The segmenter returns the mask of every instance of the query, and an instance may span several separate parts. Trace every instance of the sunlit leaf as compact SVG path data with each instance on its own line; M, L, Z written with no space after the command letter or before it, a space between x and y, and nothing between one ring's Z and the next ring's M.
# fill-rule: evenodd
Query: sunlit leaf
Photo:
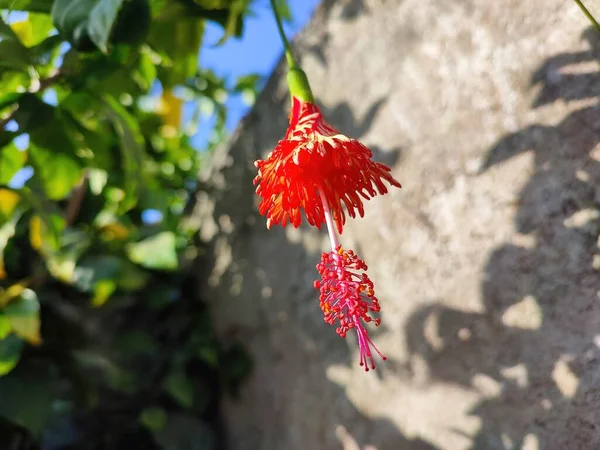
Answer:
M20 282L12 285L5 289L0 289L0 309L7 305L13 300L21 296L27 287L26 282ZM5 316L4 316L7 320L9 319Z
M41 344L40 327L40 306L36 293L29 289L25 289L18 300L15 300L8 304L4 309L5 316L9 321L12 329L15 334L29 342L30 344L37 345Z
M115 291L117 287L115 280L105 279L99 281L95 283L94 288L94 296L92 300L92 306L99 307L104 305Z
M38 216L40 221L38 229L37 227L33 237L30 229L30 238L32 245L41 245L39 249L42 253L50 254L58 250L61 246L61 242L62 234L66 224L65 219L54 203L46 201L38 192L24 188L18 191L22 195L24 205L32 208L35 213L33 217ZM35 228L39 224L34 224Z
M160 270L172 270L178 268L178 260L176 248L176 239L174 233L170 232L162 232L136 243L128 244L127 249L128 255L132 261L144 267Z
M107 45L112 30L124 0L99 0L89 14L87 27L90 39L99 49L105 52L107 51Z
M91 243L90 237L85 231L67 228L62 236L59 249L41 249L45 257L47 267L51 275L58 280L68 284L73 283L74 274L77 261L88 248Z
M114 222L101 227L99 231L103 239L108 240L116 240L120 241L124 240L128 238L130 234L129 228L118 222Z
M11 27L22 43L27 47L32 47L42 42L53 28L52 19L46 14L29 13L27 18L21 21L11 23Z
M49 199L57 200L62 199L68 195L76 184L81 180L82 174L82 169L76 160L69 155L36 145L32 142L30 144L29 151L35 171L34 176L39 178L46 194Z
M27 156L25 152L21 151L12 143L4 148L0 148L0 184L5 184L9 183L17 172L24 166Z
M112 97L107 96L104 98L106 106L104 112L107 117L111 122L117 133L120 139L121 145L121 153L123 170L125 174L125 181L124 185L125 197L121 203L121 210L125 211L131 208L136 204L143 175L142 169L145 161L144 139L134 118Z
M76 29L82 30L86 28L89 15L98 0L55 0L52 6L52 19L55 26L59 32L68 38L72 38Z
M88 169L89 178L89 183L91 191L96 195L100 195L107 183L108 179L108 174L105 170L99 169Z
M30 243L33 249L38 250L38 251L42 249L43 242L43 238L42 231L43 223L40 217L36 215L31 217L30 222L30 229L29 227L30 235Z
M162 107L160 112L164 122L165 126L169 126L175 130L178 130L181 124L183 101L173 94L172 90L164 90L162 96Z
M0 227L10 218L21 199L20 195L16 192L12 190L5 188L0 188Z
M9 218L6 219L4 223L0 227L0 279L5 277L4 255L4 251L10 239L14 236L17 224L26 209L22 207L13 211Z
M11 333L12 329L10 323L10 322L1 312L0 314L0 340L4 339Z

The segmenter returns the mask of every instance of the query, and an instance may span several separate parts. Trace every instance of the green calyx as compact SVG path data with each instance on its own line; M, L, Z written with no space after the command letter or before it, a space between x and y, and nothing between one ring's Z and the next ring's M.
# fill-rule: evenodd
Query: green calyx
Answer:
M287 76L287 81L291 96L305 102L314 103L314 98L306 74L297 65L292 53L290 45L283 28L280 15L277 8L276 0L271 0L271 4L278 30L281 39L285 50L285 55L289 68Z
M314 103L314 98L309 84L308 79L304 71L296 66L297 67L291 67L287 75L287 81L291 96L296 98L302 101L307 102Z

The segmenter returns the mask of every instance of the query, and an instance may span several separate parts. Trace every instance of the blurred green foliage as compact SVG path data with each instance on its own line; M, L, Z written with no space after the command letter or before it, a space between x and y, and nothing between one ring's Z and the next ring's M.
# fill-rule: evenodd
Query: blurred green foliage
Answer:
M223 40L243 33L243 22L251 8L251 0L0 0L0 449L192 449L205 450L219 448L218 409L220 392L233 391L251 366L242 347L224 348L216 339L191 270L200 248L193 240L198 231L181 219L196 188L196 175L203 157L225 136L226 96L238 91L252 102L260 79L250 74L231 84L197 65L206 20L222 25ZM208 149L200 152L189 143L203 114L217 117ZM183 123L182 105L191 105L191 121ZM26 170L30 176L24 183L14 183ZM283 11L289 11L284 0L279 2Z

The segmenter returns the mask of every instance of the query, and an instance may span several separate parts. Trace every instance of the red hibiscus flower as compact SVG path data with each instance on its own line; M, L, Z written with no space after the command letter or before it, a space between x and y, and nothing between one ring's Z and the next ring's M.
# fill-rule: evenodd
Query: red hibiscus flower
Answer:
M325 220L324 211L319 192L324 195L331 210L338 232L342 233L346 218L343 204L351 218L364 214L363 201L388 192L385 182L397 187L402 187L391 175L390 168L383 164L372 161L372 152L358 141L342 134L326 123L318 106L313 101L303 101L293 96L289 127L285 137L268 156L266 160L255 161L258 173L254 180L256 192L262 199L259 206L260 213L267 217L267 227L277 224L284 226L289 222L297 227L302 223L301 210L303 210L309 224L320 228Z

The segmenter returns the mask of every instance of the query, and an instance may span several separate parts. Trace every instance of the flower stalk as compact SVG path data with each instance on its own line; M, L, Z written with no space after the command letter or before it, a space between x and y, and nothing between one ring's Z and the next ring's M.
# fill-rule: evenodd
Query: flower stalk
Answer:
M292 53L290 44L285 34L280 15L277 8L275 0L270 0L273 12L280 37L284 46L285 55L289 68L287 76L287 82L292 96L306 102L314 102L314 98L306 74L298 65Z
M591 13L585 6L582 2L581 0L574 0L575 2L579 7L595 28L600 32L600 23L595 19Z

